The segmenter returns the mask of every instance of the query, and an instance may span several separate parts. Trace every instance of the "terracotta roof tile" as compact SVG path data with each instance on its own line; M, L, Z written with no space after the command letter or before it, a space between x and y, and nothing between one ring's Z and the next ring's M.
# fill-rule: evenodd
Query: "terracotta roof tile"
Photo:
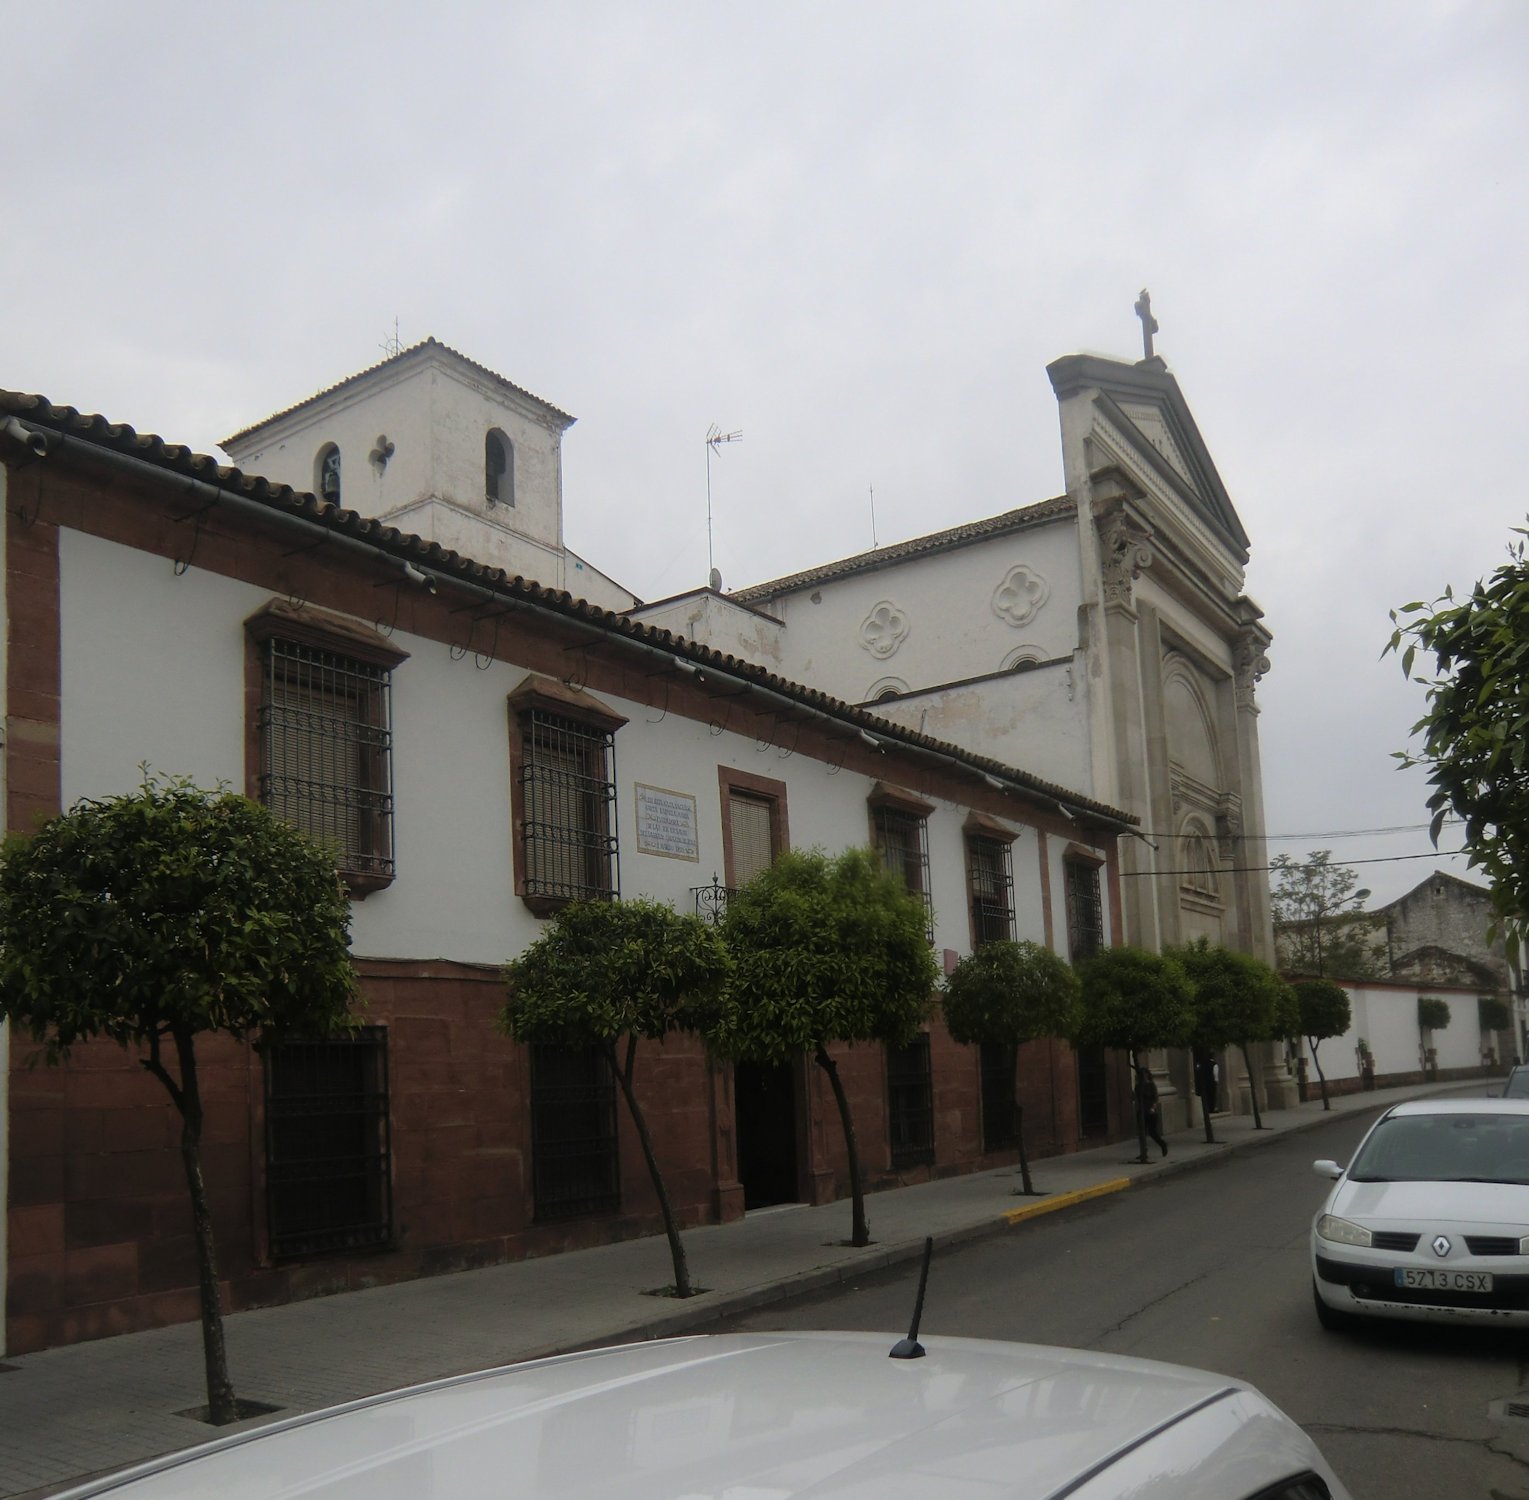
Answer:
M130 456L166 471L198 479L269 509L371 545L381 552L475 585L512 600L533 605L723 673L735 679L812 708L857 730L865 730L903 747L940 756L975 771L1005 778L1017 791L1033 793L1119 825L1134 826L1139 818L1022 770L886 720L856 706L776 674L752 662L706 647L665 629L645 625L631 618L467 557L287 485L274 483L152 434L138 434L132 427L49 402L45 397L0 389L0 418L9 415L93 446ZM1038 519L1044 505L954 530L961 533L1003 530L1003 522L1022 516Z
M1073 503L1064 495L984 519L868 551L791 575L729 592L728 598L743 603L755 603L810 586L878 568L1018 530L1072 513Z

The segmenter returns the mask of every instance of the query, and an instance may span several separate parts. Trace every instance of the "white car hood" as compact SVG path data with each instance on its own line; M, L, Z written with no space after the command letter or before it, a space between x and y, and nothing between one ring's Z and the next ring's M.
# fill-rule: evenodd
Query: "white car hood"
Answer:
M883 1339L799 1335L703 1338L636 1345L446 1381L234 1438L81 1494L198 1500L453 1500L621 1495L622 1500L672 1500L675 1496L906 1500L944 1493L977 1499L1046 1496L1193 1411L1242 1395L1242 1383L1173 1366L1067 1350L930 1339L927 1358L891 1361Z
M1529 1186L1497 1183L1400 1181L1396 1182L1357 1182L1345 1179L1333 1189L1326 1212L1369 1224L1385 1221L1401 1227L1426 1223L1486 1224L1503 1233L1529 1233Z

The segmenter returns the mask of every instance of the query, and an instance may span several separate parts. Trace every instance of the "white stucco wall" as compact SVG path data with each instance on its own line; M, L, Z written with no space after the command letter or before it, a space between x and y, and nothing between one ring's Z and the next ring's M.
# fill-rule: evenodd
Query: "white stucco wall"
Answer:
M67 530L60 537L62 688L62 800L127 792L138 785L144 760L154 772L186 775L203 785L244 786L244 620L270 598L264 591L193 568L177 578L169 561ZM523 667L497 662L479 671L470 652L455 662L446 644L398 633L393 640L411 655L393 673L396 880L353 906L352 945L359 955L500 963L535 937L541 926L514 895L506 696L525 676ZM876 778L778 750L753 732L712 734L708 726L613 696L600 696L630 721L615 737L621 889L692 907L691 890L723 874L719 763L783 781L794 844L836 849L869 842L867 798ZM929 832L937 947L965 952L969 944L962 824L966 807L937 801ZM634 782L695 796L699 857L692 862L637 851ZM1014 850L1015 894L1020 934L1039 938L1043 930L1035 834L1026 830ZM1054 884L1053 909L1061 910L1060 884Z
M325 444L335 443L341 451L341 504L364 515L380 517L488 564L503 567L554 587L572 587L562 574L561 435L558 423L540 420L535 406L441 354L380 372L282 419L226 450L239 467L302 490L317 490L316 457ZM485 437L494 428L507 435L514 449L514 504L488 507L485 500ZM386 436L394 450L384 467L369 460L380 436ZM474 527L473 518L484 517L490 524ZM531 545L514 546L515 536Z
M1417 1015L1419 993L1443 999L1452 1012L1449 1026L1430 1034L1440 1070L1481 1067L1483 1042L1476 993L1390 985L1345 984L1351 1000L1352 1023L1346 1035L1321 1042L1319 1053L1327 1079L1356 1078L1360 1073L1356 1043L1362 1038L1367 1041L1375 1060L1374 1067L1378 1075L1412 1072L1421 1068L1420 1039ZM1315 1085L1317 1076L1310 1064L1310 1050L1303 1038L1301 1048L1308 1061L1308 1078Z
M856 703L870 697L875 683L896 676L913 688L957 681L1003 670L1018 652L1041 660L1070 655L1076 646L1080 579L1073 521L1064 520L812 586L771 601L767 609L786 623L784 673ZM995 609L995 601L1023 618L1029 596L1024 586L999 596L1012 568L1022 567L1045 587L1044 601L1018 625Z
M1087 796L1094 794L1088 743L1088 684L1081 662L1066 660L997 677L864 705L870 712L970 751L987 756Z
M782 623L767 614L736 604L708 590L698 590L634 610L634 617L653 628L666 629L695 643L755 663L782 675L786 649Z

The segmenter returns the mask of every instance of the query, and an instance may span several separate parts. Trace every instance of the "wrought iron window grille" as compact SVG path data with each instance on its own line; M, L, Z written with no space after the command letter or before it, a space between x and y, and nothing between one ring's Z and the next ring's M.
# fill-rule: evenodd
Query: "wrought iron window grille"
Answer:
M979 946L987 942L1012 940L1015 932L1010 846L1002 840L972 836L968 841L970 896L974 945Z
M1016 1117L1015 1085L1017 1048L1012 1045L984 1043L980 1050L981 1086L981 1119L984 1151L989 1153L1017 1147L1019 1138Z
M593 1049L570 1050L534 1045L531 1051L532 1142L534 1214L538 1222L617 1211L620 1206L615 1081L605 1055Z
M905 1047L887 1047L888 1117L892 1169L896 1170L933 1163L934 1156L932 1085L928 1034L921 1034Z
M278 1043L265 1054L266 1191L269 1247L273 1260L385 1247L392 1243L391 1158L387 1030L371 1025L341 1037Z
M259 798L279 816L332 851L340 872L385 883L395 874L392 840L394 802L391 777L390 670L305 644L272 637L264 643L263 691L257 724L261 748Z
M909 890L921 896L926 910L926 933L930 944L934 942L934 916L930 889L927 818L890 806L879 806L874 809L874 825L877 847L885 869L902 876Z
M1098 866L1081 860L1068 860L1064 862L1070 958L1075 963L1086 960L1104 946L1103 913L1099 871Z
M523 798L524 893L528 897L556 903L580 899L613 899L619 892L613 733L575 719L532 708L522 716L522 762L520 776Z

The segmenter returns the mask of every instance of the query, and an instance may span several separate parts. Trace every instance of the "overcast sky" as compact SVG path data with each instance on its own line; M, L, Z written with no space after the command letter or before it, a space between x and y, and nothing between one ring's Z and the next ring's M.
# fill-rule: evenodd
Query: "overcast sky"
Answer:
M862 550L882 544L1049 497L1062 489L1056 410L1044 365L1070 351L1140 357L1134 297L1149 286L1167 358L1253 541L1247 585L1276 637L1260 698L1268 825L1291 854L1325 846L1351 862L1426 852L1426 834L1364 832L1425 823L1423 780L1392 768L1423 699L1380 654L1391 608L1493 569L1529 501L1519 469L1529 358L1529 8L1522 0L1318 0L1314 3L1049 3L451 4L24 4L0 0L7 58L0 121L8 147L0 274L0 381L213 452L219 438L377 360L395 324L405 345L432 334L580 418L564 441L567 541L648 599L703 583L707 569L704 437L712 422L745 435L713 465L714 558L730 588ZM1357 866L1378 901L1402 893L1432 867L1427 859Z

